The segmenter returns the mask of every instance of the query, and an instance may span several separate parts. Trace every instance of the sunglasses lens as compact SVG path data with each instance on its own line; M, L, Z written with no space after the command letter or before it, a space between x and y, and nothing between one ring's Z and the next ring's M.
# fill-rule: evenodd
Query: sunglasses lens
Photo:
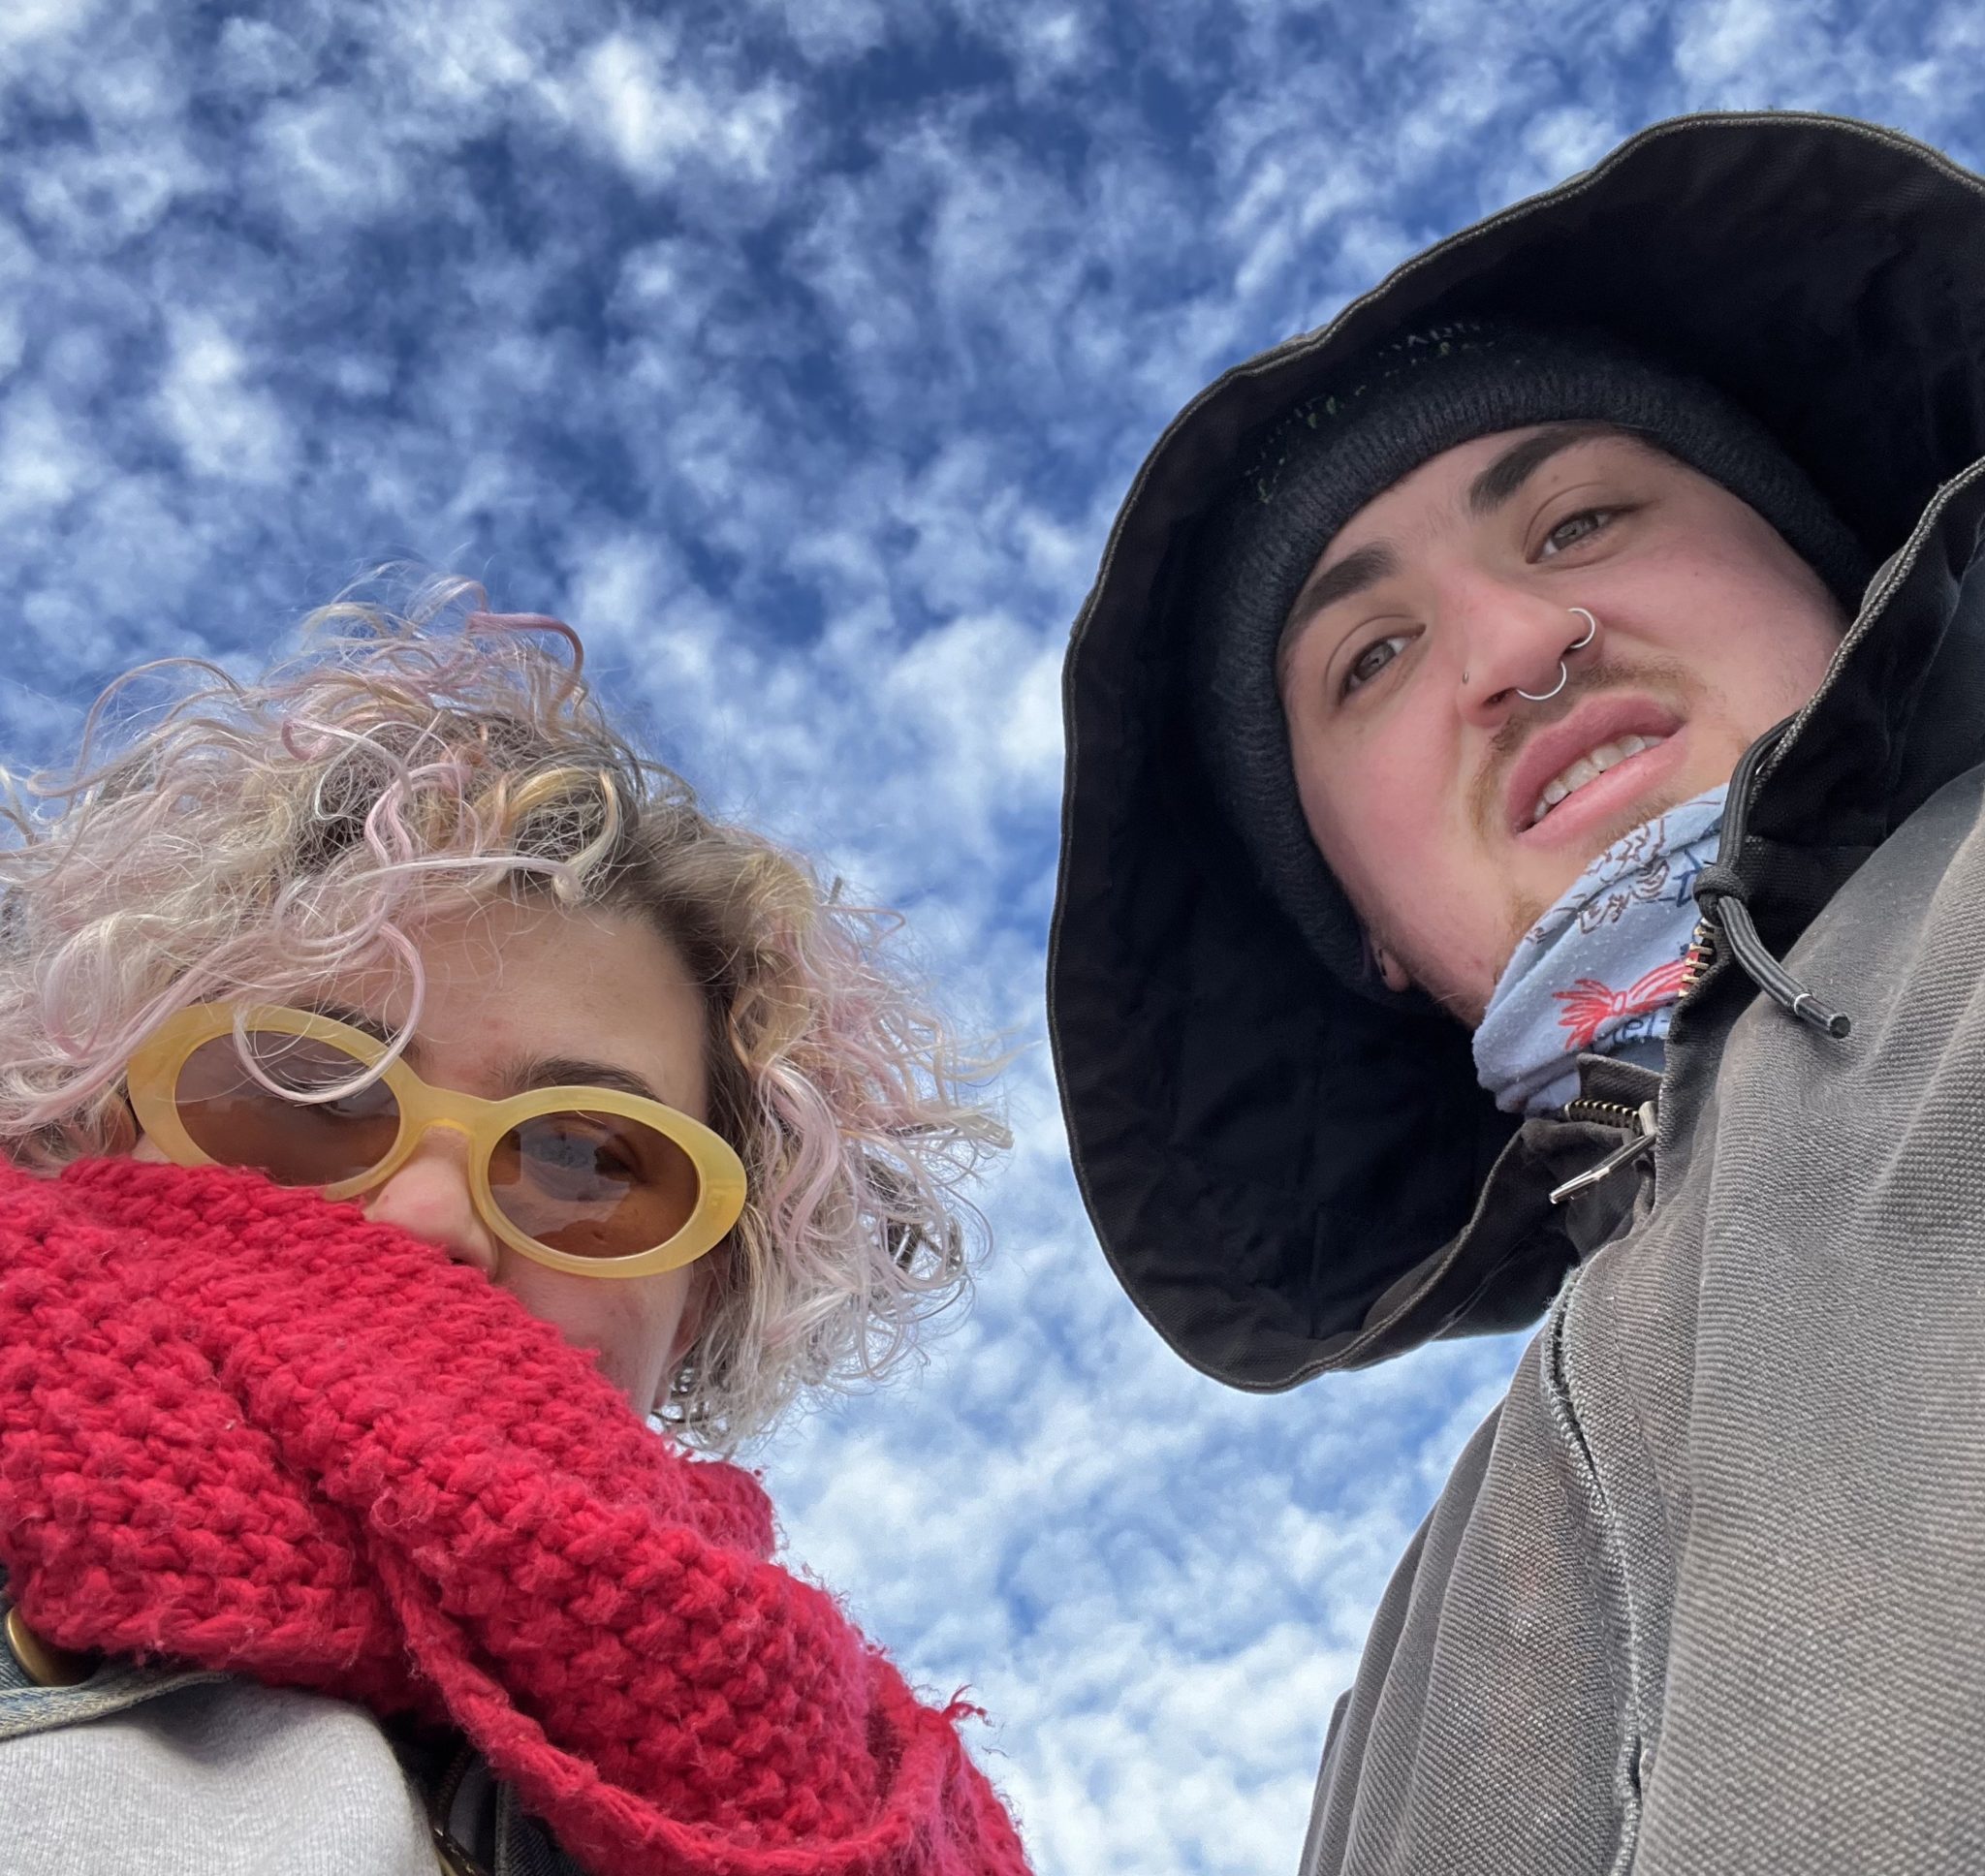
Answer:
M533 1117L501 1137L488 1169L492 1198L512 1223L537 1242L569 1255L600 1259L627 1257L655 1248L676 1235L693 1215L700 1194L700 1178L691 1157L671 1138L629 1117L571 1110Z
M387 1158L399 1133L397 1099L382 1080L322 1102L288 1098L251 1077L233 1036L222 1036L194 1050L180 1070L173 1097L183 1127L198 1147L219 1165L259 1170L281 1185L331 1186L363 1173ZM365 1072L363 1062L331 1044L272 1030L250 1030L245 1038L248 1055L268 1079L292 1096L304 1097L341 1086Z

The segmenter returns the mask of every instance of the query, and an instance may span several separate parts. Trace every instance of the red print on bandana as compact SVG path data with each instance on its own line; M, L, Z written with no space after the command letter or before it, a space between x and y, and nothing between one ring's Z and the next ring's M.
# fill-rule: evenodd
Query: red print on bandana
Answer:
M1568 988L1554 990L1551 995L1560 1004L1559 1023L1571 1032L1569 1048L1582 1049L1590 1047L1600 1029L1611 1022L1654 1011L1679 998L1685 977L1686 961L1679 959L1652 969L1623 989L1615 990L1596 978L1580 978Z

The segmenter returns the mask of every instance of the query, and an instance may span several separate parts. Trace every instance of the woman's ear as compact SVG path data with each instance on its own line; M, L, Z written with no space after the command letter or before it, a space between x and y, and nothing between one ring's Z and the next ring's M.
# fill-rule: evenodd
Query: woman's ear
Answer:
M706 1260L700 1260L692 1271L691 1284L673 1335L655 1399L648 1408L650 1415L661 1412L670 1392L700 1334L708 1315L710 1293L710 1281Z
M700 1335L706 1311L707 1287L699 1282L693 1286L677 1323L670 1353L671 1369L679 1368Z
M103 1142L97 1150L109 1157L120 1157L134 1154L145 1139L127 1095L120 1090L106 1107L104 1112Z

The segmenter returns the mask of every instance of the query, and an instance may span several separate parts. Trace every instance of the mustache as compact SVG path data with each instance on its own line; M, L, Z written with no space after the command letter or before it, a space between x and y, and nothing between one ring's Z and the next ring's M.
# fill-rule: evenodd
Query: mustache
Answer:
M1492 734L1470 792L1470 814L1479 834L1486 840L1502 831L1502 804L1509 772L1530 738L1565 719L1588 699L1616 690L1639 690L1670 704L1688 694L1691 687L1689 668L1672 658L1626 661L1605 659L1570 672L1564 689L1546 705L1526 705L1514 712Z

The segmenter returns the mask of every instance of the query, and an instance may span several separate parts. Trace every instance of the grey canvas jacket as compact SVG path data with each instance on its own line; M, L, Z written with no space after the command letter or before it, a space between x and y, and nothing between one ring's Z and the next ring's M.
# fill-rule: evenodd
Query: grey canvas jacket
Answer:
M1647 132L1593 172L1422 254L1332 326L1232 371L1179 417L1139 475L1070 650L1068 792L1050 1012L1080 1179L1113 1266L1147 1317L1188 1360L1236 1386L1271 1391L1446 1336L1543 1320L1501 1405L1472 1440L1386 1592L1356 1681L1333 1720L1302 1868L1307 1872L1931 1872L1985 1865L1985 186L1896 134L1834 120L1779 115L1689 119ZM1519 1124L1475 1087L1465 1034L1424 1009L1329 980L1251 878L1194 780L1177 644L1194 525L1247 435L1337 361L1411 321L1477 310L1592 322L1712 378L1773 427L1882 565L1816 699L1740 766L1705 913L1714 960L1679 1009L1664 1074L1587 1059L1579 1102ZM1791 1012L1803 988L1852 1021L1841 1037ZM1612 1169L1556 1205L1550 1192L1614 1155Z
M466 1750L399 1751L373 1716L352 1704L205 1671L57 1656L4 1619L12 1612L0 1585L0 1876L583 1876L546 1830Z

